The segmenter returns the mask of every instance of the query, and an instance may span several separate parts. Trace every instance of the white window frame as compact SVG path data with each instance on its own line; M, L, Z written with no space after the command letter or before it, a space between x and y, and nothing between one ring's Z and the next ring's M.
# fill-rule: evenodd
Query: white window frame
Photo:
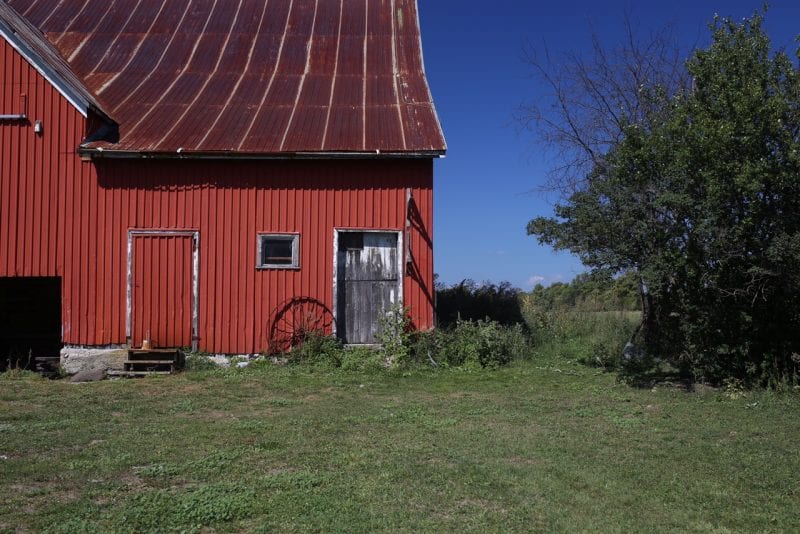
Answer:
M300 233L287 233L263 232L257 234L256 269L300 269ZM291 240L292 244L292 264L265 264L261 263L262 251L265 239L275 238L287 241Z

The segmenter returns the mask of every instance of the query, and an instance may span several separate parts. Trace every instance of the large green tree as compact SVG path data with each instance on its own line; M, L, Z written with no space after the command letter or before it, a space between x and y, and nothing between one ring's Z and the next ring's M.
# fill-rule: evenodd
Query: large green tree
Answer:
M639 97L648 101L646 120L623 125L621 138L610 146L600 165L594 166L581 186L555 207L555 217L533 219L527 229L544 243L576 253L588 267L615 273L634 272L639 277L644 321L632 338L650 353L676 363L686 373L713 382L735 377L749 382L798 379L800 344L800 75L796 64L783 52L773 53L759 13L739 23L717 18L711 26L712 41L709 47L695 51L685 65L693 83L690 90L675 92L657 84L642 84Z

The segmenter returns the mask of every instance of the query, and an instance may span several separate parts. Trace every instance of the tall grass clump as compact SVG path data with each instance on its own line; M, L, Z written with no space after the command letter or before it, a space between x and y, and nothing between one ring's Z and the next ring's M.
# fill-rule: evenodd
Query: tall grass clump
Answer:
M619 301L617 293L609 291L605 293L594 291L593 295L611 295L611 302L594 300L591 307L586 305L587 300L563 299L564 295L580 294L580 292L557 286L552 294L545 289L538 288L531 292L520 295L520 305L525 324L536 344L553 343L568 344L576 348L576 358L584 364L609 370L620 370L625 362L624 354L626 345L635 331L640 321L641 312L633 310L611 310L611 304ZM577 280L577 284L585 286L585 280Z
M411 352L415 364L429 364L439 367L449 367L475 369L495 368L506 365L514 361L531 358L534 348L524 326L520 324L505 326L491 320L460 320L454 325L419 334L415 337Z

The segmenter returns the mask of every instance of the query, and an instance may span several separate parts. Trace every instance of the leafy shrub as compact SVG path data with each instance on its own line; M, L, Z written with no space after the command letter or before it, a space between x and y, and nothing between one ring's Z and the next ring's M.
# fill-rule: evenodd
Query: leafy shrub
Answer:
M457 321L454 327L443 328L420 334L416 337L410 360L418 364L434 363L442 366L472 368L492 368L508 364L512 361L529 357L532 351L532 346L523 325L504 326L494 321Z
M386 315L380 318L380 329L376 336L376 340L380 343L385 354L386 364L391 367L403 367L408 365L411 353L410 348L412 333L411 320L407 309L401 304L394 304Z
M185 370L194 371L205 371L217 369L218 367L210 358L210 354L201 352L185 352L184 367Z
M341 367L344 348L340 340L335 337L312 332L308 332L303 338L301 343L293 347L286 355L287 361L292 364L305 364L318 365L330 367Z
M373 371L382 369L386 366L383 352L370 347L350 347L343 349L341 359L341 369L347 371Z

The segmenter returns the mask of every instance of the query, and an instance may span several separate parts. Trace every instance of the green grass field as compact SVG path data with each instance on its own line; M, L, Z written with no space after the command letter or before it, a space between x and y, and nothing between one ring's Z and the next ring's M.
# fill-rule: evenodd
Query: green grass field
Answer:
M613 376L572 362L570 344L543 346L532 360L494 371L384 372L361 374L301 367L189 372L165 378L77 384L33 378L0 377L0 532L205 531L233 532L514 531L696 531L707 532L800 531L800 397L796 393L746 392L705 389L689 393L677 387L637 390L617 382Z

